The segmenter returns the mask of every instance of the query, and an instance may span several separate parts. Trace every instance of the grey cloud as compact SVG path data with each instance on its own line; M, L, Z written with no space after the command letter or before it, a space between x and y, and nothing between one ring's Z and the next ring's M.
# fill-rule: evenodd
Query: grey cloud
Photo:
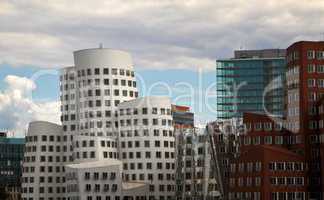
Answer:
M26 130L28 123L35 120L39 120L48 121L56 123L61 123L59 122L60 108L60 103L55 101L37 102L33 101L32 96L32 91L36 89L35 83L30 79L23 77L16 76L12 75L8 75L4 80L6 86L4 90L0 92L0 127L15 132L15 136L23 136Z
M0 61L19 65L30 64L45 67L52 67L72 65L72 51L77 49L95 47L101 42L107 47L129 50L133 55L136 67L141 68L155 68L159 69L178 68L195 69L198 65L207 69L213 69L217 58L230 57L234 49L243 48L284 48L291 43L297 40L308 39L321 39L321 32L323 32L324 2L317 0L310 1L274 0L265 1L253 0L233 0L223 1L219 0L187 1L174 0L154 1L103 1L48 1L32 0L28 1L4 1L9 9L5 12L0 10L1 35L0 48L7 50L0 52Z

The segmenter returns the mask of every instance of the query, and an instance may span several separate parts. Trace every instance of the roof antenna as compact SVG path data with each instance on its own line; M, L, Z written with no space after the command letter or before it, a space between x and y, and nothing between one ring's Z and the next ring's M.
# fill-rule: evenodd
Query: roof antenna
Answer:
M101 43L99 43L99 48L102 49L103 48L103 44Z

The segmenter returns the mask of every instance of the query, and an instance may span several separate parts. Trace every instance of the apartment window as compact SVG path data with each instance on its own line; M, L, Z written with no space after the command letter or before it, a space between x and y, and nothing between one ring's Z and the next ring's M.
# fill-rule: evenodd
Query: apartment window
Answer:
M275 136L275 144L283 144L283 137L281 136Z
M315 51L313 50L308 50L307 53L307 58L310 59L308 60L315 59Z
M255 177L255 186L260 186L261 184L261 177Z
M267 144L272 144L272 136L266 136L264 137L265 139L264 143Z
M138 110L139 109L135 108L133 110L133 115L137 115L138 114Z
M316 69L314 64L308 64L308 73L315 73L316 70L314 69Z
M100 69L99 68L95 68L95 75L99 75L100 73Z
M161 152L157 151L156 154L156 158L161 158L161 154L162 156Z
M148 125L148 119L142 119L143 126L144 125Z
M109 79L104 79L104 85L109 85Z
M145 147L149 148L150 146L150 141L144 141L144 147Z
M317 72L320 73L324 73L324 65L318 65L317 68Z
M122 93L124 97L126 97L128 92L126 91L128 90L123 90Z
M318 87L323 88L324 88L324 79L318 79Z
M154 125L158 125L158 119L153 119L152 124Z
M148 114L148 109L146 108L142 108L142 112L143 116L144 114Z
M109 74L109 69L108 68L104 68L103 70L103 74L105 74L105 75Z
M315 87L316 86L316 82L315 79L308 79L308 87Z
M152 163L146 163L146 169L152 169ZM152 180L153 180L153 175L151 179L150 178L150 177L147 179Z
M316 92L310 92L308 98L310 101L316 101L317 97L317 96Z

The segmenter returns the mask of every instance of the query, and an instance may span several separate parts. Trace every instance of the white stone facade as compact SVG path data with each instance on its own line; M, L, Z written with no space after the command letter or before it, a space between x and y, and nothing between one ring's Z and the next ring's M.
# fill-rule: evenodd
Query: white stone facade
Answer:
M64 154L68 147L64 145L67 138L62 135L61 126L52 123L40 121L36 121L29 124L28 132L25 149L31 149L31 151L25 151L23 167L22 186L22 198L25 200L59 200L65 192L64 184L65 180L64 168L63 164L68 158Z
M166 97L145 97L130 101L121 103L118 107L119 130L120 158L123 162L124 176L125 181L143 181L150 184L150 188L149 199L172 199L174 192L174 173L175 165L174 161L175 141L172 122L171 107L170 99Z
M154 199L163 200L172 199L174 192L174 150L175 146L173 130L170 99L165 97L153 97L137 98L138 94L131 56L127 52L102 48L81 50L74 52L75 67L68 67L63 69L60 79L62 126L44 122L34 122L30 124L27 137L32 139L26 141L26 145L32 145L37 146L35 152L25 152L25 159L35 157L31 163L24 161L23 179L27 180L23 185L23 200L93 200ZM43 174L47 177L51 176L50 181L40 182L42 174L37 167L31 171L32 166L43 166L47 169L52 166L54 172ZM54 136L54 141L41 141L41 135ZM44 145L48 147L52 146L60 151L41 151ZM110 174L116 174L114 179L107 178ZM38 160L43 156L47 157L45 162ZM53 157L51 162L47 162L48 157ZM45 188L43 192L38 191L43 187Z

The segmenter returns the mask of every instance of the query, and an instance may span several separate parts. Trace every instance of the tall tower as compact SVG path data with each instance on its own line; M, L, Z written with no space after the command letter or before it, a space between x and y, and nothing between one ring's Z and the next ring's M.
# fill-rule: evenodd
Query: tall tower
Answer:
M118 135L118 123L115 123L115 112L117 107L121 102L135 99L138 95L131 56L127 52L116 50L101 48L96 49L87 49L74 52L74 57L75 67L69 67L62 70L61 85L62 118L61 116L64 134L67 135L69 140L74 138L75 144L70 143L70 151L77 144L81 145L82 141L86 138L80 136L101 137L108 137L116 140ZM74 159L82 160L97 159L92 150L88 156L89 152L75 153L70 161Z
M216 72L217 90L217 118L220 120L226 120L234 118L242 118L244 112L266 112L271 115L282 116L284 109L284 95L285 65L285 49L265 49L263 50L239 50L234 52L235 56L234 58L217 60Z
M308 164L309 168L307 175L309 179L309 199L323 199L323 194L322 190L323 180L320 179L322 173L320 145L322 135L323 121L317 116L322 114L322 109L319 104L324 98L324 41L300 41L289 46L287 50L287 102L286 106L287 112L287 127L294 133L292 137L291 142L294 151L305 156L305 160Z

